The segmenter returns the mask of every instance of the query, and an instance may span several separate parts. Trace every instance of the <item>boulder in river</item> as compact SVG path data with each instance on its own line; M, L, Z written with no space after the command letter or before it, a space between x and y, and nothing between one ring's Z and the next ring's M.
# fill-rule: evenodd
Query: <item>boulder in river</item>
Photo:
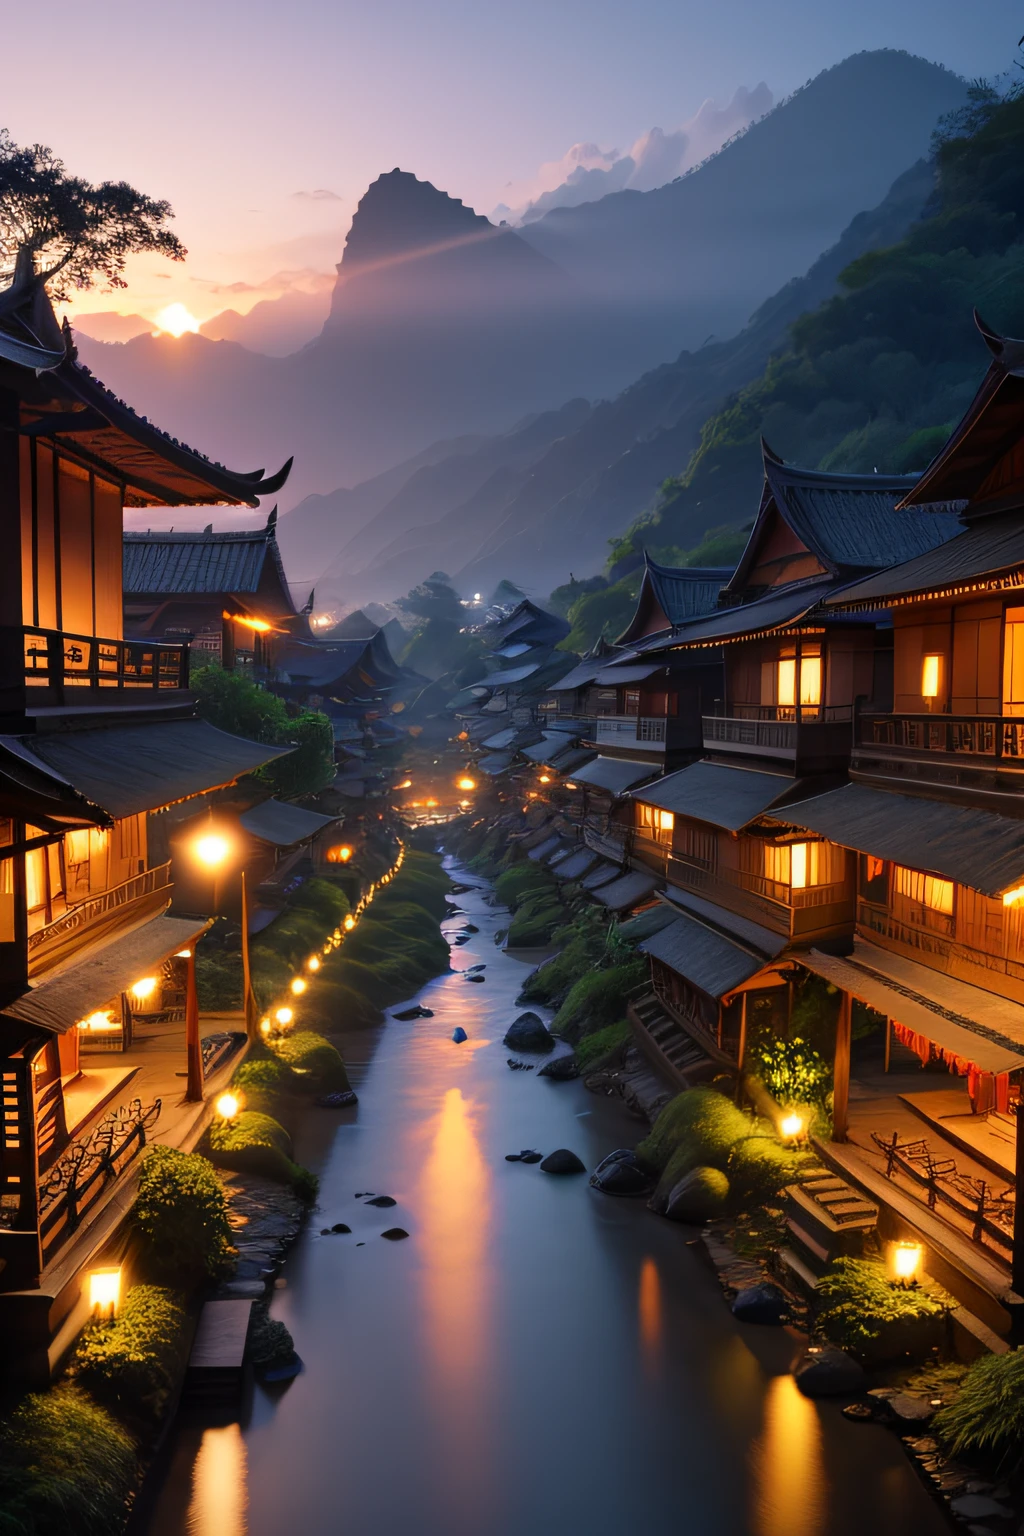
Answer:
M728 1179L720 1170L700 1165L685 1175L670 1191L664 1213L671 1220L699 1225L721 1214L729 1191Z
M505 1154L505 1160L509 1162L517 1162L521 1161L521 1154L517 1153L513 1154Z
M382 1237L390 1241L396 1241L408 1238L409 1234L406 1230L399 1227L394 1227L388 1229L381 1233Z
M350 1107L358 1102L356 1092L350 1090L340 1090L325 1094L318 1095L313 1102L319 1107L334 1108Z
M387 1195L379 1195L365 1202L370 1206L381 1208L387 1208L395 1206L397 1202L394 1198Z
M351 1228L346 1223L340 1222L335 1224L330 1229L333 1234L347 1234L351 1233Z
M474 974L466 973L465 980L470 983L484 983L486 979L483 974Z
M554 1049L554 1039L538 1015L529 1011L517 1017L506 1033L503 1040L504 1045L510 1049L528 1053L547 1053Z
M531 1071L536 1069L533 1064L523 1062L511 1057L507 1059L507 1065L511 1070L518 1071Z
M794 1379L800 1391L807 1397L852 1396L863 1392L866 1378L863 1368L853 1357L834 1347L809 1348L794 1370Z
M738 1291L731 1308L733 1314L739 1321L763 1325L781 1325L786 1319L790 1311L787 1296L776 1286L768 1282L761 1282Z
M542 1158L542 1154L538 1151L527 1149L520 1152L520 1161L526 1164L535 1164L541 1162Z
M540 1166L542 1171L551 1174L561 1175L585 1172L585 1166L577 1156L569 1149L561 1148L554 1151L542 1160Z
M538 1076L551 1078L557 1081L565 1081L575 1079L579 1074L575 1053L570 1051L569 1053L561 1054L547 1062L540 1068Z
M632 1149L618 1149L602 1160L590 1178L590 1185L602 1192L614 1195L639 1196L650 1194L655 1180L639 1163Z
M453 1032L451 1038L454 1043L464 1043L468 1038L467 1031L461 1026L457 1026Z
M483 971L486 969L486 963L481 962L475 964L467 969L467 975L474 975Z
M434 1016L433 1010L427 1008L422 1005L416 1005L412 1007L393 1014L392 1017L397 1020L404 1022L421 1018L429 1018Z

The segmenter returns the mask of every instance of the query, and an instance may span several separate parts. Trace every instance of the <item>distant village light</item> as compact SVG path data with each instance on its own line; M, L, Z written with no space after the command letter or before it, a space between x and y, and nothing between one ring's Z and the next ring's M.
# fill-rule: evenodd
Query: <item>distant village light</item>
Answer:
M319 970L321 964L320 957L313 955L308 958L306 963L309 970L314 972Z
M290 984L290 989L293 994L297 996L302 995L307 989L308 983L301 977L294 977Z
M476 789L476 781L471 777L467 775L460 777L457 781L457 788L464 791L470 791Z
M343 925L345 930L349 932L357 925L354 917L350 915L345 917Z

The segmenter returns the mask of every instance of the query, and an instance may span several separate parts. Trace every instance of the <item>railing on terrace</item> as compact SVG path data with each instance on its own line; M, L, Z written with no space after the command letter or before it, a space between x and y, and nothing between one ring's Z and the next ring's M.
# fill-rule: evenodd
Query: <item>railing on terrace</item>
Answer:
M1024 982L1024 964L1008 956L987 952L956 936L954 918L948 915L929 912L927 920L915 923L894 915L885 907L859 898L856 919L860 928L918 953L923 957L932 956L944 962L951 957L959 957L970 965Z
M45 1260L72 1234L89 1208L99 1199L109 1181L120 1175L145 1147L148 1130L159 1116L162 1107L159 1097L146 1108L137 1097L130 1104L110 1111L93 1131L66 1148L43 1179L40 1188L39 1233Z
M919 755L946 754L959 758L981 758L993 762L1004 761L1015 767L1024 766L1024 719L990 715L919 714L901 713L862 713L859 718L857 744L861 747L880 747L900 753Z
M0 626L0 658L7 683L3 693L10 694L12 685L22 690L22 700L27 704L74 703L91 694L116 703L118 697L188 688L189 648L187 642L125 640L83 635L31 626Z
M170 861L145 871L117 885L77 903L50 923L30 934L28 938L29 965L35 966L53 950L62 948L67 941L87 929L105 925L107 920L139 902L170 887Z
M641 745L661 750L696 744L696 727L694 722L681 716L650 716L630 714L596 716L588 738L599 745L622 746Z
M823 753L830 756L844 753L852 741L853 706L774 706L728 703L713 715L704 716L702 722L704 747L726 746L735 750L757 753L762 755L795 758L803 752L813 755Z
M835 911L846 910L846 919L852 923L854 904L852 890L847 882L837 882L797 889L749 871L710 869L680 857L650 840L638 838L634 846L636 859L663 874L667 882L694 892L730 910L783 932L812 931L816 918L800 914L819 913L829 928L836 922ZM836 909L828 915L824 909Z

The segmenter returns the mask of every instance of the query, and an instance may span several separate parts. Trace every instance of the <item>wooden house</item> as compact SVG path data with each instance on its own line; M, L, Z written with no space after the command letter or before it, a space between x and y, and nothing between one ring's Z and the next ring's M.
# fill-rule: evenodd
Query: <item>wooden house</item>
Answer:
M185 1142L203 1115L203 1051L195 1009L194 947L209 919L167 916L171 891L161 821L165 809L230 783L284 751L241 740L198 720L188 688L188 646L181 642L124 638L122 623L122 507L204 505L253 506L283 484L289 466L273 476L233 473L165 434L108 391L78 362L68 329L58 328L43 287L23 253L13 284L0 295L0 507L6 555L0 574L0 1031L4 1115L0 1129L0 1341L8 1359L29 1357L28 1375L44 1376L80 1309L84 1268L124 1214L123 1192L139 1148L157 1133ZM210 1071L231 1040L227 1036L205 1049Z

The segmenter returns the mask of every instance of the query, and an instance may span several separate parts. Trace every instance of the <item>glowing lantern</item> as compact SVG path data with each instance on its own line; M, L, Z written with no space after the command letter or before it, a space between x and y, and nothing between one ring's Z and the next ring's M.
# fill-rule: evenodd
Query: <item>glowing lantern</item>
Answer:
M354 917L350 915L345 917L343 925L346 932L352 931L356 925L356 921Z
M319 956L313 955L308 958L306 963L309 970L315 972L320 969L321 962Z
M578 786L573 782L566 781L563 787L569 790L575 790Z
M307 989L308 984L302 977L294 977L290 984L290 990L296 996L303 994Z
M456 787L461 790L466 791L474 790L476 786L476 781L468 776L458 778Z
M351 859L353 850L349 845L338 845L327 850L327 858L328 862L335 862L346 863Z
M215 868L224 863L228 856L230 850L228 841L224 836L216 834L205 834L196 840L193 851L199 862L210 868Z
M94 1012L85 1018L81 1023L80 1027L92 1032L116 1029L121 1027L113 1022L111 1009Z
M157 977L145 977L136 982L130 989L134 999L139 1002L143 1002L154 994L157 988Z
M785 1139L797 1141L801 1137L804 1131L804 1122L802 1117L794 1111L790 1111L781 1121L780 1130L782 1135Z
M901 1241L890 1244L888 1252L888 1268L891 1285L907 1288L916 1285L924 1256L924 1249L920 1243L912 1241Z
M260 1021L259 1028L261 1032L265 1035L269 1034L270 1030L270 1021L269 1017L266 1017Z
M539 782L542 784L547 784L551 782L550 776L546 774L540 775Z
M276 1010L274 1016L277 1023L281 1026L288 1026L292 1021L294 1016L292 1008L286 1007L281 1007Z
M216 1113L226 1120L232 1120L237 1114L240 1107L239 1099L233 1093L225 1092L218 1097L215 1104Z
M109 1317L112 1321L116 1315L120 1299L122 1270L120 1266L111 1266L92 1271L89 1276L89 1308L101 1317Z

